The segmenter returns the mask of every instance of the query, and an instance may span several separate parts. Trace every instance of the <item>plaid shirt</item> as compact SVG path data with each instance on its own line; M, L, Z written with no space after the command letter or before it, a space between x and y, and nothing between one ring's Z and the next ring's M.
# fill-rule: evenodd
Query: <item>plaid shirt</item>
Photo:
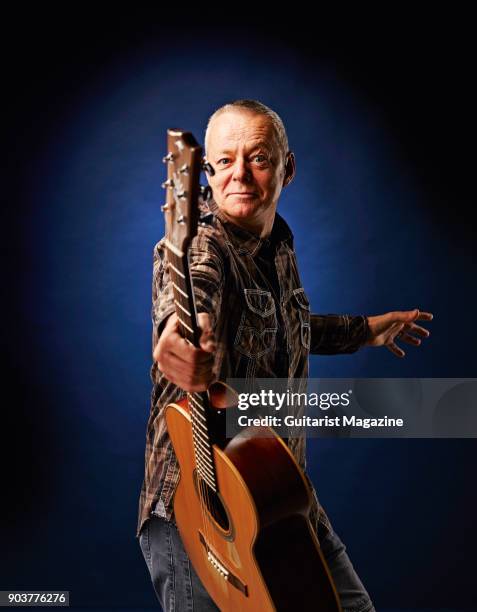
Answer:
M207 204L201 203L201 217L197 236L192 240L189 257L189 265L193 283L197 311L210 313L217 343L213 369L219 380L230 378L272 378L307 379L309 354L354 353L365 341L368 331L367 319L363 316L311 314L308 300L300 280L291 231L284 219L277 212L270 237L265 239L248 232L227 220L211 199ZM154 361L150 373L152 382L151 409L147 425L145 459L145 474L139 501L139 511L136 538L151 513L173 521L173 496L179 480L180 469L167 430L164 416L165 406L185 396L185 392L167 380ZM175 311L171 280L167 270L166 251L164 238L154 246L152 295L153 349L157 343L166 318ZM319 522L329 529L330 524L309 478L305 473L314 495L310 519L317 532ZM306 466L305 437L287 439L288 446L303 470Z

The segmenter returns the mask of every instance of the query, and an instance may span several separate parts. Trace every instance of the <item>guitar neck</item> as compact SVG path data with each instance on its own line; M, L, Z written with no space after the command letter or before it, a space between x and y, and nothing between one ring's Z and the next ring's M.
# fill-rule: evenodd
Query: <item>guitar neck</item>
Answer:
M173 292L175 307L181 329L181 335L194 345L195 347L199 347L200 330L198 324L193 291L188 262L187 251L184 252L176 248L170 241L166 239L167 254L168 260L168 270L173 283Z

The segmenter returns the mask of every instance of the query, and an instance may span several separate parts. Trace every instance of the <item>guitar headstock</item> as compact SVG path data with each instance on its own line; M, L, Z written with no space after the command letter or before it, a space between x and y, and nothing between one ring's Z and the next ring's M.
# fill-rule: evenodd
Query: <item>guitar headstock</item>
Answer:
M167 193L166 203L162 208L165 215L166 236L169 242L180 251L185 253L190 242L197 232L199 213L198 199L201 192L207 200L208 188L200 188L200 173L203 167L202 148L191 133L177 129L167 129L167 155L162 159L167 165L167 179L163 185Z

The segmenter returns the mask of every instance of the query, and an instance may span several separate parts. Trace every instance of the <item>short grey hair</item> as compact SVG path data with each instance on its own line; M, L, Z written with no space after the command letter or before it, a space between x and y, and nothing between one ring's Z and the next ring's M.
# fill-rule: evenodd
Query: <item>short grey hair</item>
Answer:
M288 140L285 128L282 120L278 114L269 107L258 101L250 99L239 99L224 105L216 110L209 118L205 134L205 147L207 151L208 138L212 121L223 113L235 110L243 110L258 114L264 115L270 118L284 162L288 151Z

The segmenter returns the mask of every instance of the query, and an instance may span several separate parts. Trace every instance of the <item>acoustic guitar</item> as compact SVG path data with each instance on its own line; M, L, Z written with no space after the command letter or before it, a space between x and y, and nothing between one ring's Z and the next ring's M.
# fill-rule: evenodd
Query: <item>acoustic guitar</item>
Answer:
M167 406L165 416L168 430L180 467L180 479L174 497L175 519L186 551L200 579L217 606L224 612L312 611L336 612L341 610L335 587L309 518L312 497L310 488L299 466L284 441L269 428L249 428L228 441L225 437L224 412L234 408L235 393L223 383L214 383L207 392L192 392L176 403ZM175 305L183 337L198 348L200 335L188 262L188 246L198 230L199 196L206 198L209 188L200 187L201 170L213 174L213 168L202 156L202 150L191 133L169 128L167 135L168 152L163 161L167 164L167 179L163 185L167 192L167 202L162 208L165 215L166 235L166 258L172 282Z

